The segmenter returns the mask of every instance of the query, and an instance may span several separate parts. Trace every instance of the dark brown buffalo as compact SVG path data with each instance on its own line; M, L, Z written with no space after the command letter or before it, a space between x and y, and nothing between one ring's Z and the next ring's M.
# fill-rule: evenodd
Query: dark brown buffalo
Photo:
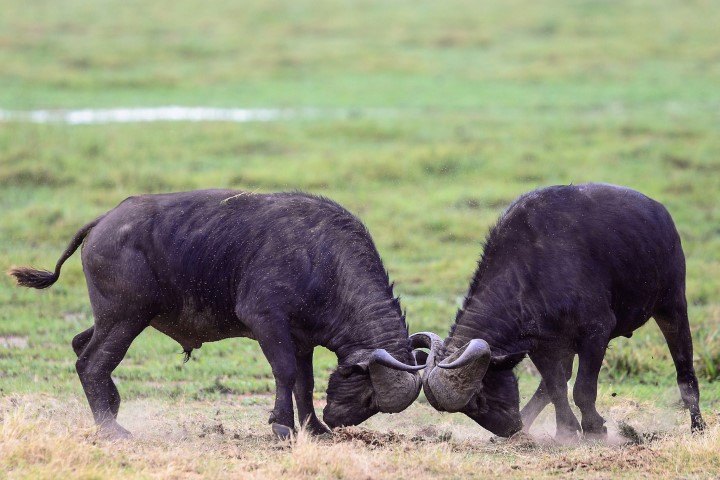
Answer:
M330 377L324 419L329 426L356 425L378 412L399 412L415 400L421 386L404 317L372 239L361 221L337 204L327 199L299 193L256 194L227 190L208 190L133 197L79 230L52 272L17 267L9 271L22 286L46 289L58 280L61 266L83 242L82 258L95 324L71 341L78 358L76 368L100 432L112 437L129 435L116 421L121 398L111 376L135 338L149 325L175 339L187 353L205 343L232 337L249 337L257 340L271 366L276 383L276 402L270 419L275 433L284 438L294 429L293 391L300 420L316 433L328 431L313 412L313 347L323 345L337 354L339 367Z
M440 411L463 412L496 435L507 436L529 426L550 401L555 406L558 437L573 437L581 430L587 435L605 435L604 420L595 408L598 375L609 341L618 336L629 337L652 316L662 331L675 364L681 396L690 413L692 431L703 430L704 424L699 407L699 387L693 367L693 352L685 294L685 260L679 236L669 213L661 204L633 190L612 185L590 184L544 188L521 196L506 210L490 233L468 293L445 343L426 335L423 343L433 346L424 378L424 391L431 404ZM511 370L522 358L526 351L543 378L537 390L520 415L517 379ZM567 387L575 355L579 356L579 367L572 395L583 416L580 424L569 407Z

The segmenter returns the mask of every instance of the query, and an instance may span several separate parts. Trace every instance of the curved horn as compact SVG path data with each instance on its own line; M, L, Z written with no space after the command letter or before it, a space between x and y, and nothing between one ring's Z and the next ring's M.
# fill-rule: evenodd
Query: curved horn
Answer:
M376 349L370 356L368 367L371 382L375 391L375 400L379 410L386 413L397 413L408 407L418 396L423 382L416 371L423 369L426 365L408 365L397 360L384 349Z
M421 358L424 366L432 368L435 364L435 358L443 346L443 341L438 335L432 332L419 332L410 336L411 349L412 348L416 356L416 363L420 363L417 358ZM426 348L430 350L429 354L425 354L420 348Z
M419 332L410 336L411 346L413 349L418 348L428 348L432 350L443 344L442 339L436 334L432 332Z
M489 346L486 341L479 339L474 339L467 343L461 355L457 358L449 363L443 362L438 363L437 366L444 369L453 369L460 368L476 361L481 358L485 357L490 358L491 356L491 351Z
M416 364L421 364L426 367L428 362L429 354L422 350L418 349L414 349L413 351L413 355L415 359Z
M375 364L384 366L394 370L397 370L407 372L416 372L424 368L426 365L408 365L397 360L384 349L377 349L371 353L369 360L369 365Z
M426 370L423 386L428 401L438 410L452 412L461 411L481 388L483 379L491 361L491 349L484 340L474 339L456 351L443 362L436 364L429 372Z

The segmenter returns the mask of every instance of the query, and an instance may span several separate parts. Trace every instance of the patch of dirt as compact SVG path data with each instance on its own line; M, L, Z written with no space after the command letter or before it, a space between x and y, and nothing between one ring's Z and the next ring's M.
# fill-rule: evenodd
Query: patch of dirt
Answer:
M216 434L225 435L225 429L222 423L219 422L212 425L202 425L202 433L199 434L199 437L204 437L209 434Z
M539 445L535 438L530 435L526 432L520 431L505 440L505 445L510 446L514 449L520 451L530 451L535 449L539 447Z
M635 444L642 444L644 441L643 436L633 427L624 421L620 421L618 424L618 433L621 438L626 439L628 443Z
M358 441L372 447L381 447L393 444L406 443L404 444L435 443L450 442L452 438L452 432L448 430L440 430L431 425L422 428L416 431L412 436L398 433L391 430L387 432L381 432L357 426L340 428L334 430L332 439L333 443L338 443L350 441Z
M624 440L626 444L633 444L637 445L655 442L664 436L658 432L638 432L635 428L624 421L619 421L617 425L618 429L617 435Z
M342 427L334 430L332 439L334 443L353 441L358 441L372 447L382 447L391 444L396 444L409 441L405 435L396 433L392 431L386 432L380 432L369 430L361 427L353 426L351 427Z

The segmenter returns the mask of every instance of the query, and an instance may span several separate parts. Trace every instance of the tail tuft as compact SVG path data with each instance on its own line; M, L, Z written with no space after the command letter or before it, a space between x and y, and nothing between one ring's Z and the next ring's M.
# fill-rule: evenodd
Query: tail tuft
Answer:
M58 280L59 276L55 273L44 270L39 270L27 267L13 267L8 270L8 275L15 277L18 285L31 288L42 289L50 287L52 285Z

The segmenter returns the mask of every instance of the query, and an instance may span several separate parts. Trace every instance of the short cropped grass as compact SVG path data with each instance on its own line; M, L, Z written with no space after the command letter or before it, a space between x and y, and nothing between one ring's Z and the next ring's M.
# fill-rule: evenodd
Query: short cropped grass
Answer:
M704 412L714 426L720 401L720 53L717 30L720 11L713 2L648 1L506 2L283 2L177 1L171 6L131 1L0 2L0 109L189 105L320 108L319 118L261 123L173 123L79 126L0 123L0 266L29 265L50 268L78 227L132 194L224 186L258 192L299 189L335 198L366 222L401 296L412 331L429 329L445 335L481 252L481 242L498 215L519 194L544 185L601 181L633 187L664 203L677 221L688 262L687 291ZM415 461L427 476L465 463L479 471L562 474L601 474L602 461L585 447L495 455L479 427L451 425L451 432L474 431L480 451L438 444L412 453L406 443L376 451L309 442L301 468L293 450L274 450L264 418L274 380L257 344L244 338L206 344L184 365L178 344L150 329L139 337L114 375L125 401L164 405L149 416L169 429L180 420L164 412L187 405L204 418L232 410L241 440L223 444L222 452L186 467L196 475L222 476L225 468L268 477L284 470L297 477L393 476ZM180 476L174 454L203 443L175 437L172 446L155 437L151 456L142 457L143 443L114 450L85 437L90 416L75 374L71 338L93 323L78 255L66 263L59 283L44 292L17 289L8 277L0 279L0 394L3 406L3 466L17 477L51 476L54 445L69 441L84 476ZM694 452L717 446L717 425L704 440L685 437L689 422L679 410L672 362L657 327L651 322L630 338L613 341L601 374L600 411L613 421L625 419L616 408L641 404L626 420L643 419L636 427L647 432L653 418L632 415L655 408L674 419L658 431L679 435L637 456L662 459L655 466L624 469L622 474L718 475L717 463ZM80 429L58 427L32 408L36 401L72 408ZM407 436L437 420L422 402L400 418ZM317 397L320 406L335 357L325 350L316 355ZM318 448L358 456L359 469L317 462ZM522 397L527 398L539 381L528 364L520 367ZM342 120L321 114L339 109L353 113ZM368 427L388 431L382 421L372 420ZM255 459L254 450L266 451L268 461Z

